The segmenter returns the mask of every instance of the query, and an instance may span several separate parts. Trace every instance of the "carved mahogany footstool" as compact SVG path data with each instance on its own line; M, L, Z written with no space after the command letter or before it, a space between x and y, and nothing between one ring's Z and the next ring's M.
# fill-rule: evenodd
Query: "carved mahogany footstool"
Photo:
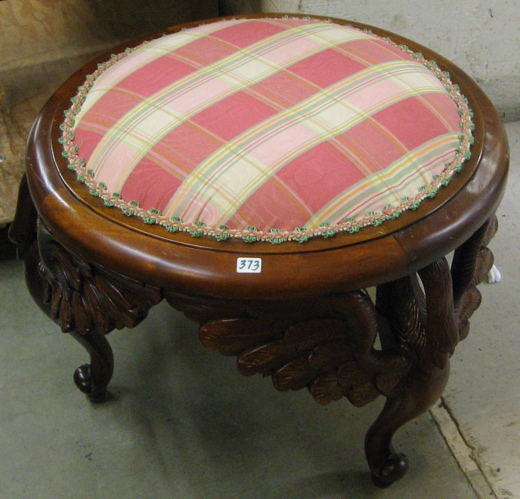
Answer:
M87 65L59 88L40 114L29 137L26 180L22 185L17 217L11 233L25 259L28 287L43 310L87 349L91 361L75 370L75 384L94 401L104 400L113 369L113 355L105 335L115 328L134 327L162 299L200 323L200 339L205 346L236 358L240 373L270 375L278 391L307 388L320 405L346 396L356 406L363 406L382 394L387 402L366 436L366 454L375 484L385 487L403 476L408 466L404 455L395 453L390 440L397 429L428 409L440 396L448 380L449 360L458 342L468 334L468 320L481 301L476 286L492 266L492 255L486 246L496 230L495 213L505 186L508 163L507 141L495 109L477 85L456 66L424 47L382 30L334 19L274 15L222 19L172 28L148 41L137 40Z

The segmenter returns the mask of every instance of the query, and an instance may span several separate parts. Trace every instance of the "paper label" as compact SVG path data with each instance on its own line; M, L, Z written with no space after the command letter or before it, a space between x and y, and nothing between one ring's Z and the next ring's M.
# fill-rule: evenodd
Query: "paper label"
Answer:
M249 258L239 257L237 260L237 267L236 269L237 273L261 273L262 269L262 258Z

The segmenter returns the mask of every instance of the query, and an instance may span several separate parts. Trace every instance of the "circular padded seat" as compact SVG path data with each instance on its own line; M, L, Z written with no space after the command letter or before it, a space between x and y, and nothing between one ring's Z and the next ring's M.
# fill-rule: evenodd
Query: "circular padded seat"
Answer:
M213 236L220 240L240 238L247 242L304 242L315 236L329 237L341 231L354 232L367 225L378 225L418 206L448 183L470 154L472 120L466 99L437 64L405 46L362 29L325 20L292 18L233 19L202 25L162 37L115 55L85 79L64 124L63 142L70 165L94 195L101 197L107 206L118 206L126 215L137 215L147 223L157 223L171 231L184 231L196 236Z

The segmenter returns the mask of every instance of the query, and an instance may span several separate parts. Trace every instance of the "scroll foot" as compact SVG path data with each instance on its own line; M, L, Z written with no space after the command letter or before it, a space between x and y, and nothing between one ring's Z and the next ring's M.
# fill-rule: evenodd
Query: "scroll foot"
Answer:
M388 398L382 412L367 433L365 441L365 450L368 463L370 467L374 484L380 487L387 487L404 476L408 469L408 461L405 455L395 452L391 440L396 431L402 426L422 414L438 400L447 383L449 375L449 366L433 375L425 372L420 372L414 377L409 378L411 381L409 386L404 388L403 393L393 398Z
M379 465L377 469L372 469L372 480L375 485L381 488L385 488L391 485L396 481L402 478L406 473L408 469L408 459L403 453L394 453L387 456L385 460Z
M77 368L74 374L74 381L76 385L81 391L87 395L92 402L102 402L106 400L107 396L107 388L113 373L114 362L112 350L104 335L95 332L91 332L84 335L74 332L70 333L77 341L81 343L90 354L91 364L84 364Z
M95 387L92 377L91 368L90 364L83 364L76 369L74 373L74 381L76 385L82 392L86 394L92 402L104 402L107 397L107 391L106 387Z
M88 396L92 402L99 402L107 398L107 387L113 372L113 352L105 336L114 329L130 328L134 327L146 318L149 309L163 299L161 290L116 274L108 273L74 255L55 240L40 220L37 229L37 239L25 251L24 257L28 287L35 301L50 318L60 325L62 332L71 334L90 354L90 364L81 365L74 374L74 380L78 388Z

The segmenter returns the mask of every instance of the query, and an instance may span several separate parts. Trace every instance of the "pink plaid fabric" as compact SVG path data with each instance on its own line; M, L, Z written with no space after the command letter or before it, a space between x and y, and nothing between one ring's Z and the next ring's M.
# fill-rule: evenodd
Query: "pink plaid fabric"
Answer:
M109 206L117 206L129 215L140 215L146 223L160 223L170 230L222 238L239 237L247 241L303 241L315 236L329 236L342 231L356 231L363 226L381 223L417 206L447 182L469 154L471 121L466 101L436 65L384 38L347 26L316 20L267 18L216 22L166 36L114 57L88 78L63 125L65 154L81 180Z

